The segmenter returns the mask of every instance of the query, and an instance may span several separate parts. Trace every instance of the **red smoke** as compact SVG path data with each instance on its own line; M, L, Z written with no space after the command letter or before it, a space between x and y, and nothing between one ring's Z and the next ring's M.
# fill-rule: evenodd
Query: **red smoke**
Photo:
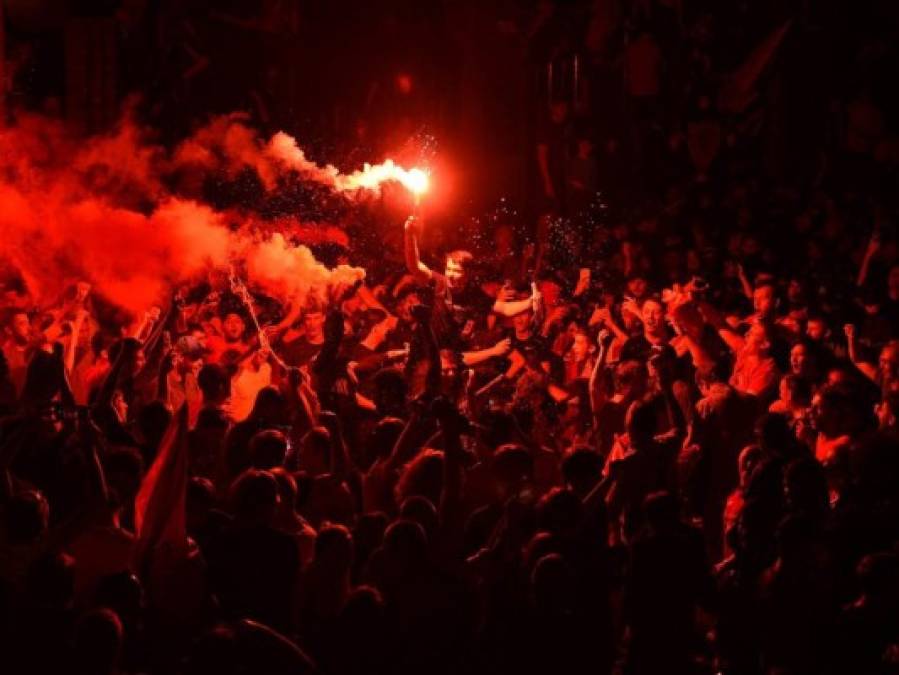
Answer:
M317 262L307 248L290 244L278 231L284 227L288 235L306 234L308 241L340 240L341 232L292 219L257 227L263 221L258 214L242 213L234 230L234 212L227 219L210 206L180 197L166 187L173 175L182 170L235 177L247 168L255 171L266 190L272 190L284 178L310 180L338 191L377 189L383 180L402 180L409 172L390 163L344 177L332 166L320 167L307 159L292 137L281 132L265 143L238 114L216 118L170 152L153 143L151 135L127 114L110 134L85 140L70 137L60 123L33 116L22 117L15 127L0 130L0 231L0 258L19 274L36 304L49 303L75 280L91 281L96 293L134 314L165 300L172 286L235 260L243 263L253 283L276 296L302 301L309 292L324 293L329 284L358 279L363 270L345 267L332 271Z

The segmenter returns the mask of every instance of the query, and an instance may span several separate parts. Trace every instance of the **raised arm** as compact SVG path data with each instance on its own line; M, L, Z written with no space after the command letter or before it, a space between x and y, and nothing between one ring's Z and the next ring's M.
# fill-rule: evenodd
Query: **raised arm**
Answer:
M697 305L704 320L715 328L719 335L733 352L735 353L741 350L745 342L744 338L729 325L719 310L707 302L701 302Z
M599 349L598 355L589 379L589 390L591 409L594 419L597 419L598 413L606 402L606 396L600 381L601 375L605 366L609 345L612 339L611 333L605 329L601 329L597 336L597 341Z
M859 271L856 283L857 287L863 287L867 280L869 274L871 262L880 247L880 238L876 229L872 234L868 243L866 249Z
M878 374L877 368L873 364L860 360L857 353L857 343L856 339L855 326L847 323L844 327L844 331L847 341L847 349L848 357L852 364L868 379L876 383Z
M358 472L349 454L339 420L335 412L324 410L319 413L318 420L321 425L328 429L332 445L331 460L331 474L343 480Z
M509 338L501 340L491 347L482 350L465 352L462 355L462 361L465 366L469 367L477 365L495 357L502 357L509 353L511 349L511 342Z
M532 292L529 297L519 300L506 300L501 297L497 298L493 306L493 311L505 317L511 317L526 311L532 309L536 312L541 296L536 284L532 284Z
M65 364L66 372L70 374L74 371L77 349L79 338L83 324L88 318L88 312L83 307L76 312L75 318L71 325L71 332L65 350Z
M397 469L413 458L421 449L421 445L416 442L421 422L422 411L419 404L413 404L408 421L397 439L388 457L383 461L387 470L393 470Z
M737 263L736 268L737 276L741 286L744 295L748 300L752 301L754 296L754 289L746 274L744 267L741 263Z
M418 244L418 237L420 229L419 220L414 216L410 216L406 221L404 227L404 250L406 266L410 274L420 282L427 282L431 280L432 276L432 272L420 259Z

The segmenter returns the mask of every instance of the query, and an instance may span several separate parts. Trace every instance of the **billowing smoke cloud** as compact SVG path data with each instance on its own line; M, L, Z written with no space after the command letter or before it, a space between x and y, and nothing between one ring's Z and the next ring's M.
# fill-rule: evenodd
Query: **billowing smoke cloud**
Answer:
M166 300L173 286L195 278L208 270L237 262L249 275L248 281L276 297L303 302L310 292L324 297L330 284L353 282L364 274L360 269L343 266L332 270L319 263L307 247L290 243L300 237L308 241L341 240L341 231L292 218L272 222L251 211L220 213L210 205L180 196L170 188L174 174L186 170L233 179L249 169L256 174L265 190L274 190L281 181L309 181L350 197L362 190L377 190L382 182L395 179L414 190L424 175L418 170L407 171L390 162L345 176L332 166L322 167L307 159L295 140L283 132L264 142L238 114L216 118L169 152L153 142L152 135L127 112L111 134L86 140L69 137L60 123L34 116L22 116L14 127L0 130L0 259L16 271L37 303L49 303L74 280L88 280L105 299L134 313Z

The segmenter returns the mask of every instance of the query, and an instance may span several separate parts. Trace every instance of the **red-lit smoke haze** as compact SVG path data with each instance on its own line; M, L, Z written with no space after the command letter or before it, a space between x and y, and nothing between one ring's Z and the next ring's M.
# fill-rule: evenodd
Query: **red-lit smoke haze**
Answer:
M253 284L280 298L303 302L309 292L324 294L330 284L354 281L364 274L361 269L342 267L332 271L317 261L306 246L294 246L277 231L282 224L312 241L335 237L335 233L294 217L260 227L255 213L240 213L237 229L227 227L225 217L210 206L170 193L166 179L182 170L233 177L251 168L268 191L288 176L321 184L350 197L360 190L377 190L385 179L405 183L411 173L389 162L345 176L332 166L321 167L308 160L293 138L281 132L265 142L237 115L217 117L169 152L153 142L151 135L126 113L112 134L85 140L69 137L59 123L35 116L21 117L15 127L0 129L0 257L22 277L35 301L49 303L67 286L79 279L90 281L98 294L134 314L163 301L174 285L194 278L206 270L239 261ZM235 216L229 212L227 222L233 224Z

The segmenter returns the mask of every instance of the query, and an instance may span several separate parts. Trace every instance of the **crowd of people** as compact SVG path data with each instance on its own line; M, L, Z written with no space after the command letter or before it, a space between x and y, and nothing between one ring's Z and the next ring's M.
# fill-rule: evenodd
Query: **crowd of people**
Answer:
M729 30L743 36L752 3L597 3L590 34L592 99L550 97L534 150L536 222L524 222L508 206L445 235L442 251L429 245L438 226L417 216L371 227L347 222L346 237L317 251L320 260L365 268L365 282L273 298L240 265L180 283L139 317L113 306L85 276L54 301L32 296L26 282L4 272L0 329L0 669L10 673L454 673L567 673L880 674L899 669L899 245L894 136L876 87L829 92L831 105L814 119L833 126L827 145L793 163L783 152L791 98L783 85L778 117L734 102L726 115L715 90ZM887 49L873 38L854 52L858 70L877 71ZM541 24L565 34L557 13L547 10ZM577 70L570 52L549 55ZM814 3L797 3L812 24Z
M677 237L665 220L654 216L608 229L605 256L576 271L553 263L552 245L516 253L510 228L498 226L490 253L451 250L438 272L419 253L420 218L410 217L404 225L404 265L373 264L368 282L309 295L303 303L275 302L221 271L175 290L168 304L125 322L80 281L53 307L26 308L27 295L6 293L2 374L2 631L6 672L152 672L478 672L579 672L876 673L896 666L899 496L899 265L886 220L867 240L859 266L823 267L823 260L855 241L832 201L795 216L774 242L747 228L715 233L697 225ZM809 253L804 270L794 254L803 244Z

